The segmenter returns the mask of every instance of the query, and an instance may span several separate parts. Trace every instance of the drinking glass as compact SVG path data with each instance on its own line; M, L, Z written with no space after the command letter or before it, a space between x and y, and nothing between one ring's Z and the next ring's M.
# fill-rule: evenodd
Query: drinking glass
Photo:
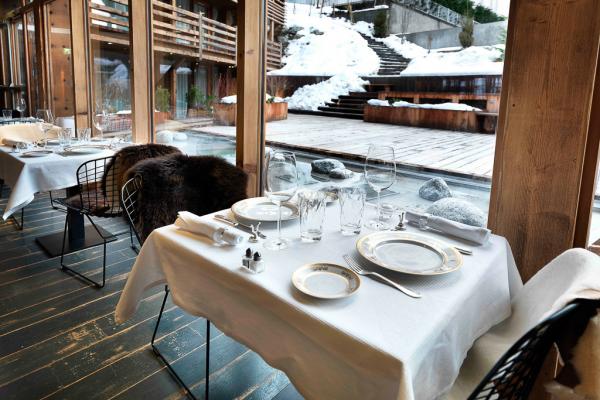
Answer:
M91 129L89 128L78 128L77 131L77 135L80 142L85 144L89 142L91 138Z
M52 129L54 122L54 118L51 111L47 109L41 109L36 112L36 118L40 121L38 125L43 134L43 145L45 148L47 141L47 137L48 131Z
M12 119L12 113L13 113L12 109L3 109L2 111L2 115L4 119L8 120Z
M296 159L294 153L286 151L271 151L268 156L266 169L265 190L265 194L274 204L278 206L278 220L277 224L278 234L278 238L267 240L264 245L266 249L278 250L286 248L289 243L288 239L282 238L281 233L281 209L282 203L291 199L294 195L298 187Z
M16 106L16 109L20 114L21 119L23 116L24 111L27 109L27 105L24 96L23 98L22 96L18 98Z
M298 195L300 214L300 232L301 240L307 242L313 242L321 240L323 233L323 224L325 216L327 194L322 191L306 190L299 193Z
M59 130L58 137L60 146L64 149L66 147L70 146L71 142L71 137L72 133L71 128L62 128L60 129Z
M344 235L354 235L360 233L362 226L366 194L362 188L356 187L347 187L339 189L338 194L340 209L340 221L341 233Z
M395 181L396 177L396 166L394 150L392 146L378 145L370 145L364 166L365 174L365 178L370 187L377 193L377 212L375 218L367 222L367 226L376 230L384 230L388 228L387 224L381 220L380 201L381 191L391 187Z
M103 140L103 134L106 127L107 119L108 115L107 111L103 108L98 108L94 114L93 115L93 124L96 129L98 132L98 138L99 140Z

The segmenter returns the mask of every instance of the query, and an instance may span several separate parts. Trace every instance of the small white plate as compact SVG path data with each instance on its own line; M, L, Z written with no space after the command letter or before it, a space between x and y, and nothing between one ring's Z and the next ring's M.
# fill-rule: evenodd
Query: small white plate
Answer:
M295 287L302 292L310 296L322 299L336 299L348 297L355 293L360 288L360 278L356 273L348 269L338 265L326 263L313 263L302 266L293 273L292 282Z
M26 157L44 157L54 153L50 150L35 150L33 151L29 151L22 153L21 152L21 156Z
M360 255L369 261L381 267L398 272L416 275L437 275L452 272L460 268L463 260L462 256L453 246L426 236L404 232L385 231L370 234L357 241L356 247Z
M65 148L65 152L67 153L84 155L85 154L94 154L99 153L105 150L106 150L107 147L102 145L76 145L78 146L73 146Z
M234 204L231 208L232 212L236 218L252 221L269 222L276 222L278 219L278 206L273 203L266 197L259 197L242 200ZM299 210L297 206L291 203L283 203L281 211L282 215L282 221L292 220L299 217Z

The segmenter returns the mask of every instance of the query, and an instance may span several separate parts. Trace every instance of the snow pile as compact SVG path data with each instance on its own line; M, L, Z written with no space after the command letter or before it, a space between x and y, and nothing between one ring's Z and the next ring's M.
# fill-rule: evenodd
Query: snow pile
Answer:
M237 102L237 95L230 95L232 96L228 96L221 98L219 102L222 104L236 104ZM284 98L278 97L274 97L269 94L266 94L266 100L268 101L272 99L273 104L274 103L278 103L285 102Z
M424 48L406 40L395 35L390 35L388 37L376 40L384 44L393 50L400 55L408 59L412 59L427 56L428 52L427 49Z
M426 103L422 104L418 104L404 101L397 101L390 105L390 104L387 100L370 99L367 103L372 106L389 107L389 106L396 107L406 107L411 108L432 109L447 110L462 111L481 111L479 108L473 107L466 104L458 103L452 103L430 104Z
M286 98L289 109L312 110L318 110L318 107L324 105L328 101L341 95L346 95L350 92L365 92L363 85L370 83L361 79L357 74L350 72L345 72L336 75L325 81L316 84L306 85L296 90L291 97Z
M286 53L283 59L284 67L278 70L269 72L273 75L303 75L332 76L341 73L351 72L360 75L371 75L378 71L380 61L376 53L370 49L366 40L355 30L350 22L340 18L331 18L325 15L320 15L318 10L312 9L309 16L310 6L306 5L287 3L286 27L298 26L302 28L297 34L299 38L290 41ZM361 30L368 30L368 24L358 24L357 29Z
M448 53L438 52L432 52L422 57L415 58L410 62L408 66L401 74L403 76L445 76L468 75L501 75L503 71L503 61L498 61L501 56L501 52L498 47L492 46L473 46L460 51Z

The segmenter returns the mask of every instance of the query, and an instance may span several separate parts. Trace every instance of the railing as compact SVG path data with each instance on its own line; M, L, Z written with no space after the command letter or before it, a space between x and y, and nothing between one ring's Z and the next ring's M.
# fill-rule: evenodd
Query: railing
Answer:
M94 40L108 41L126 45L130 44L128 38L125 34L129 32L129 25L128 0L113 0L107 3L111 5L100 4L93 0L88 1L89 15L89 19L91 30L91 38Z
M173 53L194 57L200 57L201 33L200 34L201 15L171 5L157 0L153 0L153 22L154 48L156 51Z
M272 20L279 24L284 25L285 23L285 0L269 0L267 3L267 17Z
M266 66L268 71L281 68L282 50L282 45L281 43L269 40L267 43Z
M203 16L201 26L201 57L205 59L232 64L236 64L236 44L237 30L236 28L220 22L207 18Z

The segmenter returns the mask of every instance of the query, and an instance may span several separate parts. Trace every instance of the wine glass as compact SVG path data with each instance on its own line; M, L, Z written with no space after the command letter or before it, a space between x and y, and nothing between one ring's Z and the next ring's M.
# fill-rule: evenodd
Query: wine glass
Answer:
M98 132L98 138L99 140L103 140L103 132L106 126L108 114L106 110L104 108L100 107L99 107L93 115L93 124L96 129Z
M269 239L264 243L264 247L268 249L277 250L283 249L287 247L289 243L288 239L282 238L281 233L282 203L291 199L294 195L298 187L298 182L296 160L294 153L286 151L271 151L268 156L266 171L266 181L265 194L274 204L278 206L278 224L277 222L278 236L276 239Z
M365 173L365 178L370 187L377 193L377 213L375 218L367 222L367 227L377 230L384 230L389 227L381 220L380 203L381 191L392 186L396 179L396 166L394 150L392 146L376 145L371 144L369 148L364 167Z
M43 134L43 147L45 148L48 139L47 134L53 127L54 122L54 118L51 111L47 109L39 109L36 113L36 117L38 121L38 125Z
M20 113L20 117L23 118L23 112L26 110L27 106L24 96L23 98L22 96L18 98L16 105L16 110Z

